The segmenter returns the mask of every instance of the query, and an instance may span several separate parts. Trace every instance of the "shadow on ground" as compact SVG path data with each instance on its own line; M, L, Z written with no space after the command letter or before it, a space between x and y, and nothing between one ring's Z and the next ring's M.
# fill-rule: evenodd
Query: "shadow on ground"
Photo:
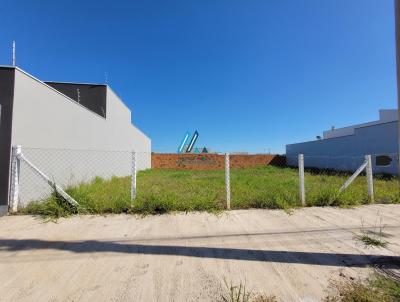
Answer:
M184 256L189 257L252 261L303 264L329 266L364 267L384 263L387 268L394 267L398 268L400 261L400 257L394 256L388 256L334 253L306 252L244 249L234 248L208 247L165 245L150 245L123 243L114 241L98 241L94 240L80 241L49 241L33 239L0 239L0 251L17 251L40 250L55 250L66 251L74 253L116 253L158 255Z

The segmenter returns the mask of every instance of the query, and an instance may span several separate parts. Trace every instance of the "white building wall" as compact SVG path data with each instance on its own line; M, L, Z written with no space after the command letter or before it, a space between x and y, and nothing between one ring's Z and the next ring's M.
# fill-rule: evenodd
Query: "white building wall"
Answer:
M122 102L111 89L107 87L107 119L101 117L45 84L22 71L17 69L15 75L14 107L13 114L12 145L22 145L24 155L28 158L48 175L63 186L72 185L82 181L86 181L96 176L106 177L112 175L123 176L131 174L131 151L138 151L138 169L146 169L151 167L151 140L139 130L131 124L131 112ZM24 204L29 200L42 196L46 184L32 183L36 177L26 169L21 172L21 189L29 187L29 191L21 192L21 200ZM37 187L36 191L31 189Z
M397 157L398 151L397 141L398 125L397 121L393 121L353 129L355 134L294 144L290 144L286 146L287 163L291 166L297 166L297 158L298 154L304 154L305 160L305 167L312 167L324 169L331 169L347 171L354 171L362 164L365 155L372 155L372 159L374 173L382 173L397 174ZM391 164L387 166L376 166L376 158L378 155L386 155L392 158Z
M364 127L370 126L396 121L398 120L398 114L397 110L390 109L390 110L385 109L381 109L380 111L379 109L379 120L360 124L350 126L346 127L336 128L332 130L327 130L323 132L323 138L326 139L344 136L350 135L354 135L356 129Z

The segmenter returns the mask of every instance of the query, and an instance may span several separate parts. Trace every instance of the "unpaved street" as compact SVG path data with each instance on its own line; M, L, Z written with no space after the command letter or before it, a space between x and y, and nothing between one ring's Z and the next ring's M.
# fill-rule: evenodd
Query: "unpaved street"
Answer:
M224 278L237 284L241 281L254 291L276 295L282 301L318 301L325 296L329 280L341 278L339 274L355 277L368 275L371 261L396 261L400 251L400 205L373 205L354 209L312 208L297 210L290 214L277 210L241 210L217 215L202 213L139 217L124 215L74 217L53 222L44 222L40 219L27 216L10 216L0 218L0 301L217 301L224 290L221 284ZM362 218L366 227L378 225L381 216L385 238L390 243L386 249L366 248L354 239L354 235L360 233Z

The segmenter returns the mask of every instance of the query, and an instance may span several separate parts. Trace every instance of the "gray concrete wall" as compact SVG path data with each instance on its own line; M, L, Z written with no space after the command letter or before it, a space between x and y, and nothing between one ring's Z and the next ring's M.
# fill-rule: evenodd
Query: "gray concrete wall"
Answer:
M297 154L305 154L305 167L313 167L331 169L354 171L364 161L364 156L369 154L373 156L373 167L374 173L384 173L397 174L397 136L398 130L397 125L397 121L370 126L356 128L353 135L294 144L290 144L286 146L287 163L292 166L297 166ZM392 159L390 166L377 166L375 162L377 155L389 155Z
M87 181L97 175L105 177L131 175L131 151L139 151L138 169L146 169L151 167L151 140L139 130L131 124L131 112L111 89L107 86L107 118L102 117L86 108L54 89L20 70L17 69L15 75L15 85L13 118L12 145L22 145L23 154L52 178L64 186L75 184L82 181ZM43 195L43 182L29 171L28 167L23 165L21 173L21 201L24 203Z

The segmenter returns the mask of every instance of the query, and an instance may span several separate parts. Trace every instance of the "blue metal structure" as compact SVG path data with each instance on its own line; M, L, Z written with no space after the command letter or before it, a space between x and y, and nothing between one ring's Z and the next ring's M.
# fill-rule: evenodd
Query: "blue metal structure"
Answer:
M190 153L192 150L197 140L199 135L197 130L196 130L191 139L187 149L186 150L187 153Z
M182 153L186 151L187 150L183 150L187 140L188 140L190 134L188 133L190 132L186 132L186 133L180 145L179 144L178 153Z
M192 151L195 153L202 153L201 149L197 148L194 148L196 142L199 136L199 134L197 130L196 130L190 140L188 144L187 144L190 134L191 133L187 132L186 133L178 148L178 153L191 153ZM204 150L208 151L207 150L204 146L203 150Z

